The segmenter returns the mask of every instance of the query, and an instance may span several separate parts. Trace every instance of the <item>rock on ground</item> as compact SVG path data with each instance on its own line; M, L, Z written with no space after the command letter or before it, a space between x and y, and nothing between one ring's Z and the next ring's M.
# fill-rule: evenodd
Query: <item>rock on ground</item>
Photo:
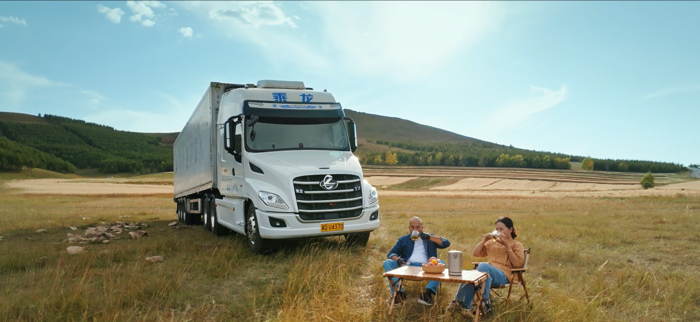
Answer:
M148 262L154 264L154 263L163 262L163 260L164 260L162 256L151 256L153 257L148 257L145 259L147 263Z
M129 236L134 239L138 239L142 237L147 236L147 232L143 230L138 230L140 231L133 232L129 232Z
M139 238L148 234L144 231L139 229L146 227L148 227L148 224L143 223L115 222L113 223L94 227L90 227L82 234L74 234L68 233L65 242L72 243L86 244L91 243L109 243L110 240L115 240L119 239L118 235L122 234L124 230L138 230L137 237L131 237L134 238ZM78 230L74 227L69 227L73 230Z
M85 251L85 248L78 246L69 246L67 249L68 254L74 255L75 254L79 254Z
M35 233L45 233L48 231L45 229L40 229L35 231L37 232Z

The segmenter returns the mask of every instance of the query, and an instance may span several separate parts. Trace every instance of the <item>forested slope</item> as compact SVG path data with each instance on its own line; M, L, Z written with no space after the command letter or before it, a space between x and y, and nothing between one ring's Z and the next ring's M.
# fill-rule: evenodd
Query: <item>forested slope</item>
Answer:
M63 169L56 171L70 172L73 166L80 169L96 168L109 173L122 172L143 173L173 171L172 145L179 133L137 133L116 130L110 127L64 117L48 115L41 117L23 114L0 112L0 137L5 137L3 152L4 169L17 169L23 166L44 168ZM566 169L571 169L571 162L584 161L584 157L553 152L527 150L492 143L397 118L345 110L347 115L357 122L360 146L356 153L363 164L504 167ZM590 158L591 170L631 172L678 172L687 170L682 165L673 163L632 160L606 160ZM29 156L37 153L36 159Z
M58 116L46 115L40 118L36 117L39 121L26 118L20 122L16 117L12 118L3 113L0 123L0 135L22 146L30 147L69 162L78 168L98 168L102 171L110 173L119 172L135 172L142 173L172 171L172 147L161 146L158 138L139 133L119 131L107 126L100 125Z

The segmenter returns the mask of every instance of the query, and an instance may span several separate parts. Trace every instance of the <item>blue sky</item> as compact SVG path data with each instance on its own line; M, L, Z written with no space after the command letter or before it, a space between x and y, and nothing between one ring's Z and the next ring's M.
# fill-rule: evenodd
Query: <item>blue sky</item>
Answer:
M346 109L406 119L487 141L530 149L596 157L664 161L686 164L700 162L700 2L221 2L4 2L0 2L0 111L60 115L139 132L180 132L210 82L255 83L261 79L302 80L307 86L331 91Z

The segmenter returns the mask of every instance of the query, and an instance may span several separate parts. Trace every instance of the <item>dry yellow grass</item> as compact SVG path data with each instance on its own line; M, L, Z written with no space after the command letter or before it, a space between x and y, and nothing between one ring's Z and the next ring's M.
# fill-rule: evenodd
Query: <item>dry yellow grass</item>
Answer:
M250 255L241 236L216 237L199 228L171 230L166 223L176 220L171 196L49 196L7 193L6 188L0 192L0 321L179 321L234 320L243 321L462 321L458 318L443 316L442 311L456 291L456 285L444 285L434 307L425 307L414 302L424 284L409 283L406 290L411 299L391 317L387 316L388 288L380 266L398 236L405 233L408 219L416 214L423 218L427 231L449 238L453 245L439 254L444 259L448 250L463 250L466 262L475 259L469 255L482 234L492 230L495 218L506 215L513 218L525 247L532 247L532 260L527 275L533 305L531 309L518 300L507 306L496 298L495 312L485 321L687 321L700 319L700 295L697 247L700 237L700 198L687 196L623 198L530 198L495 196L467 197L381 197L381 228L372 235L367 248L346 248L338 237L289 243L269 256ZM118 221L147 221L149 237L139 240L120 239L107 245L88 245L88 253L71 256L64 251L68 245L62 242L71 227ZM152 265L144 262L145 256L164 255L165 262ZM34 233L38 229L48 229L46 234ZM518 289L516 299L524 293Z

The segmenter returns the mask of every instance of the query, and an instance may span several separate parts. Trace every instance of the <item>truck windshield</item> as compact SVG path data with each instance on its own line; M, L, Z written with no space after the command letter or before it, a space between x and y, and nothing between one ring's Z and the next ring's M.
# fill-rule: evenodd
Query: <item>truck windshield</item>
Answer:
M342 118L315 118L311 119L291 118L261 117L252 127L246 126L245 143L247 148L252 151L263 151L305 149L349 151L349 143L345 124Z

